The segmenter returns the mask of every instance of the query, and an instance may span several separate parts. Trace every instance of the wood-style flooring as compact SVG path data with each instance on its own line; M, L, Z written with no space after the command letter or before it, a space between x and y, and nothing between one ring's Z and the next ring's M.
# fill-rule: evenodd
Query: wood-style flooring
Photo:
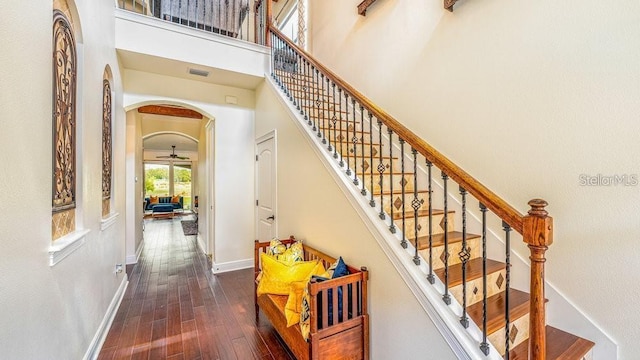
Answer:
M195 243L195 236L184 236L179 217L174 219L161 219L145 220L144 247L139 261L130 272L128 288L100 353L99 359L185 359L294 359L267 319L261 314L257 324L255 319L253 290L253 269L249 269L214 275L210 272L211 266L206 256L202 254Z

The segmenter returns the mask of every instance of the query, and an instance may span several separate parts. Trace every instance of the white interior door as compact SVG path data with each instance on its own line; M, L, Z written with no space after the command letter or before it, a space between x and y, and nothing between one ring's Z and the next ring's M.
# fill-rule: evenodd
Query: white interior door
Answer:
M260 241L267 241L277 237L277 216L276 212L277 206L277 184L276 141L275 130L256 140L256 238Z

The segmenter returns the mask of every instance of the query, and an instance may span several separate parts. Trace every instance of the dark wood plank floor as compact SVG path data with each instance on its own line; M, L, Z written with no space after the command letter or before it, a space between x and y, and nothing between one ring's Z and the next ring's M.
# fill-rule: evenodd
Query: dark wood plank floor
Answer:
M252 268L213 276L208 258L197 249L194 236L184 236L179 218L146 220L144 248L139 261L130 272L128 288L100 353L99 359L239 359L294 359L267 319L261 314L257 324L255 319L253 293Z

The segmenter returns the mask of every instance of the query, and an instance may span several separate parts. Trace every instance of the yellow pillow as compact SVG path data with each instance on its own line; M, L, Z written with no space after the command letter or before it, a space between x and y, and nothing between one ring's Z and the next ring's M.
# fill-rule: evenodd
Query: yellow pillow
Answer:
M302 296L309 282L309 279L305 281L299 281L291 283L289 295L285 308L285 315L287 322L287 327L300 323L300 316L302 305ZM317 265L309 276L318 275L326 272L321 261Z
M171 199L171 203L179 203L180 201L180 196L178 195L174 196Z
M159 203L159 201L158 196L151 196L150 199L150 204L155 204Z
M288 249L279 239L272 239L267 250L267 254L272 255L278 260L287 263L291 263L297 261L304 261L304 251L303 246L301 241L297 241L290 245Z
M310 295L307 286L304 286L302 294L301 306L300 319L300 327L301 333L304 339L307 340L309 339L310 329Z
M288 295L290 290L290 283L297 281L308 281L312 274L311 273L318 264L318 260L297 262L290 264L286 264L274 259L271 255L261 254L262 272L262 276L258 285L257 294L259 296L266 293L282 295Z

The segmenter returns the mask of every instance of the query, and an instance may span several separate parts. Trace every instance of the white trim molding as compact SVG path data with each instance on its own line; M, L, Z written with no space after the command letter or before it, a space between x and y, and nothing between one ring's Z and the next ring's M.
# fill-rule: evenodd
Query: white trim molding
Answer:
M86 241L86 235L91 231L88 229L81 229L75 231L56 240L49 248L49 265L54 266L83 245Z
M103 231L115 223L119 215L119 213L115 212L117 213L112 213L107 216L106 218L102 218L100 224L101 231Z
M141 241L139 248L137 250L135 255L133 256L127 256L125 260L127 265L134 264L136 264L141 255L144 245L145 244L144 241Z
M254 261L253 257L248 259L240 260L227 262L223 263L217 263L213 262L212 269L212 274L216 274L250 268L254 266Z
M123 279L112 300L102 321L83 358L83 360L93 360L97 359L105 340L125 293L128 283L128 277L125 272Z

